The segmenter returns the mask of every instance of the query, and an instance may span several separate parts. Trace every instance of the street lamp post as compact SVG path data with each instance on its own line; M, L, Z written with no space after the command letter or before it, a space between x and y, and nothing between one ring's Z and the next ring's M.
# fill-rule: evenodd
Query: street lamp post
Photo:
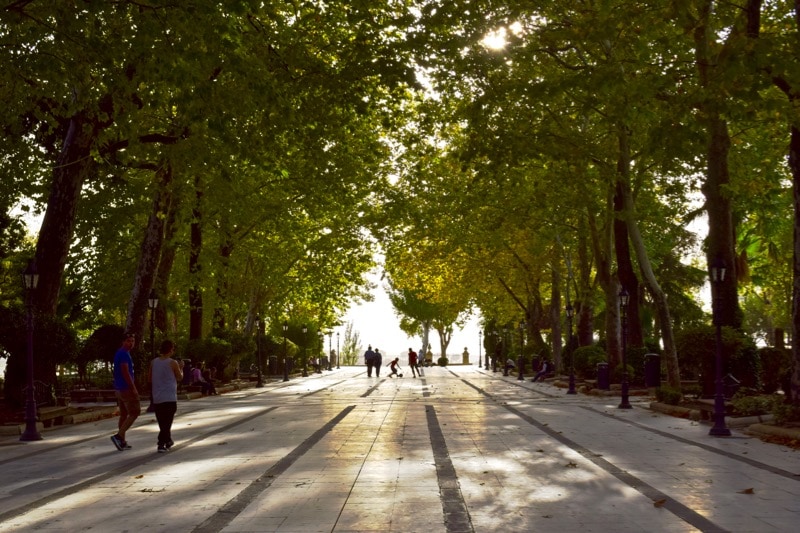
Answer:
M308 377L307 364L307 332L308 330L306 325L303 325L302 327L304 351L303 349L303 364L302 377Z
M574 308L569 301L566 307L566 314L568 321L568 327L567 348L570 352L570 364L569 387L567 393L572 395L577 394L575 387L574 357L574 351L572 348L572 324L574 313Z
M332 330L328 330L329 342L328 364L328 366L327 370L332 372L332 361L333 357L332 344L332 337L333 333Z
M288 327L288 323L285 321L282 326L283 334L283 382L289 381L288 369L287 336Z
M478 330L479 344L479 361L478 368L481 369L482 365L482 346L481 344L482 330Z
M507 341L508 335L508 325L503 326L503 332L502 349L504 357L503 358L503 366L504 364L503 376L508 376L508 366L507 362L508 356L508 345Z
M629 401L629 390L627 366L626 355L627 357L627 311L629 300L629 294L623 287L619 294L619 299L621 314L622 338L622 365L623 367L621 389L621 401L618 408L623 409L631 409L632 407Z
M720 314L720 289L725 277L726 269L726 264L721 258L717 258L711 265L711 279L714 290L712 305L713 320L715 327L715 387L714 410L713 414L714 424L708 434L712 436L730 436L732 432L726 427L725 416L725 408L723 390L722 340L721 333L722 322Z
M337 369L340 369L340 333L338 332L336 333L337 339L337 349L336 353L337 365Z
M497 330L494 330L493 333L495 341L494 346L494 351L492 359L493 373L496 373L498 370L497 366L498 360L498 355L501 355L502 347L500 351L498 351L499 338L499 334Z
M256 317L255 323L257 332L256 334L257 352L257 370L258 374L256 387L260 388L264 386L263 380L262 363L262 338L265 326L260 317Z
M319 354L324 354L324 335L322 331L318 331L319 347ZM321 363L320 356L317 356L316 373L321 373Z
M519 323L520 339L520 343L518 361L518 372L517 381L523 381L524 379L524 340L524 336L526 324L523 318Z
M150 310L150 335L151 355L151 359L155 359L156 355L155 340L154 341L155 321L155 312L158 305L158 299L155 290L151 289L148 299L148 306Z
M34 385L33 342L33 310L32 293L37 287L39 275L35 264L35 260L31 260L23 274L23 279L26 292L26 308L27 320L26 324L27 334L27 382L25 412L25 429L20 437L20 441L36 441L43 439L37 428L36 422L37 418L37 410Z

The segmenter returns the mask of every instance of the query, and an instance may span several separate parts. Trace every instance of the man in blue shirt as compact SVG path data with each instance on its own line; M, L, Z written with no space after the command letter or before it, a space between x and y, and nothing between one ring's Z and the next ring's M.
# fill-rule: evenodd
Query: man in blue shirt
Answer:
M364 357L367 368L368 377L372 377L373 361L375 354L372 349L371 345L368 345L368 348L365 353Z
M131 449L126 440L126 432L132 425L141 412L140 398L135 383L133 362L130 352L135 344L135 337L131 334L125 334L120 347L115 354L113 364L113 381L119 409L118 433L110 438L112 442L118 450Z

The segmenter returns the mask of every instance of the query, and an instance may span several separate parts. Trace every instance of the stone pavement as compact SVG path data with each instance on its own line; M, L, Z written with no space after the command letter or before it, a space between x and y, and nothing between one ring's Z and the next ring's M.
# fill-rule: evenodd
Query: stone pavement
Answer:
M174 429L175 448L167 454L156 454L154 415L143 414L127 435L134 449L118 452L110 441L116 418L45 431L43 441L22 444L16 437L0 437L0 532L23 531L303 532L401 531L406 532L653 532L724 531L741 532L798 531L800 516L800 452L733 431L732 438L709 437L707 425L649 411L643 399L633 397L634 410L617 410L619 399L571 395L546 383L522 382L470 366L426 369L422 378L367 378L363 367L350 367L219 396L180 402Z

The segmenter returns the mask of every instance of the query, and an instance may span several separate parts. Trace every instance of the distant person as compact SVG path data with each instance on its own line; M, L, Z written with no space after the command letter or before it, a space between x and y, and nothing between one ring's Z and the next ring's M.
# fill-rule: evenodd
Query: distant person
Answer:
M418 366L418 360L417 353L412 350L412 348L409 348L408 353L408 362L409 366L412 371L412 375L415 379L419 373Z
M113 362L113 382L119 410L118 431L111 439L116 448L120 451L131 448L126 439L126 432L132 425L141 412L140 397L134 381L134 366L130 352L135 345L135 336L131 334L125 334L120 347L115 354Z
M386 365L390 367L391 372L388 377L392 378L394 376L403 377L403 373L399 373L400 366L399 368L399 357L397 357L391 361Z
M379 378L379 373L381 368L382 360L382 355L376 347L374 352L373 361L373 365L375 372L375 376Z
M550 367L549 368L549 364L547 360L543 360L542 364L539 370L531 381L535 382L540 378L544 378L548 372Z
M508 375L509 372L514 370L516 368L516 364L514 362L512 358L508 357L505 362L505 375Z
M155 414L159 429L157 440L157 453L166 453L174 444L171 435L171 429L177 408L177 384L183 380L184 362L172 359L175 349L175 343L169 340L164 340L160 347L159 356L151 361L149 375L151 386L151 391Z
M367 367L368 378L372 376L372 372L375 353L372 349L371 345L368 345L368 349L366 351L364 355L365 363Z
M216 378L215 380L216 373L216 369L214 368L202 370L202 375L204 380L208 385L209 395L218 395L215 386Z
M203 376L201 366L197 366L192 369L192 386L201 386L201 392L204 396L209 394L211 387L209 383L205 381Z
M425 365L428 366L432 366L433 364L433 354L429 345L425 354Z

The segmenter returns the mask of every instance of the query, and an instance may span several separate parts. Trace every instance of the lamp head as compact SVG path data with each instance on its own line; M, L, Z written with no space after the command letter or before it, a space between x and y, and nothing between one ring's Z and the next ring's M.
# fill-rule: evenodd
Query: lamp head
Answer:
M31 259L28 264L28 265L23 273L23 279L25 288L31 290L36 288L38 284L39 274L36 266L35 259Z
M712 283L719 283L724 281L726 272L726 263L721 257L717 256L712 263L710 268L711 278Z
M155 290L151 288L151 290L148 299L148 307L152 310L156 309L158 305L158 299Z
M620 292L618 296L619 296L619 302L621 307L625 308L628 306L629 300L629 294L625 288L623 287Z

